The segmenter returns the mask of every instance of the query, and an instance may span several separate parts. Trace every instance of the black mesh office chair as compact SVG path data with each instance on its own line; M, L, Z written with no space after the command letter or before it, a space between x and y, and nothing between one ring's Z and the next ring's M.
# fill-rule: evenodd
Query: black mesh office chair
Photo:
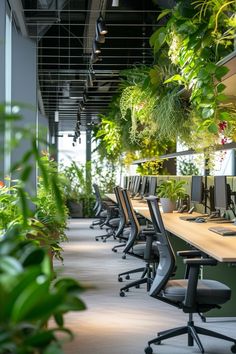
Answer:
M98 225L98 226L102 227L102 226L105 221L107 217L107 212L104 208L103 200L102 199L99 189L98 185L94 183L93 186L94 193L96 201L93 209L95 213L95 218L98 218L91 223L90 228L95 228L93 227Z
M147 198L154 229L158 239L157 244L160 256L159 264L156 271L156 275L152 284L149 295L157 299L179 308L190 315L186 326L175 328L158 333L158 336L148 342L148 346L145 350L145 354L152 354L153 351L150 345L154 343L159 344L166 339L184 334L188 334L188 346L193 346L195 341L201 352L204 353L204 349L200 340L198 334L209 336L229 341L234 343L230 350L236 354L236 339L227 336L195 325L193 319L193 314L196 313L206 312L214 308L218 308L230 299L231 291L227 286L220 282L206 279L199 281L199 276L200 266L210 266L218 264L215 260L210 258L195 258L183 259L188 268L188 279L170 279L175 266L175 257L166 231L164 227L158 204L156 196Z
M123 247L125 246L128 239L129 234L130 230L130 226L129 222L128 215L125 205L125 201L124 201L122 192L122 188L118 186L117 185L114 189L114 193L115 193L119 210L119 216L120 220L119 221L119 225L116 231L115 238L120 240L118 241L125 241L121 243L120 243L112 248L112 252L117 252L117 248Z
M129 233L127 242L123 251L124 254L122 258L125 258L127 253L128 254L135 257L145 261L145 266L135 269L130 270L119 274L117 280L122 281L124 276L129 280L129 275L138 272L143 272L140 278L124 286L120 290L120 296L125 296L125 291L127 291L132 287L138 287L142 284L147 284L147 289L149 290L151 282L154 277L156 266L159 260L159 253L157 247L153 243L155 238L155 234L153 228L142 227L139 223L138 219L134 210L129 196L129 193L125 188L122 192L127 210L128 215L131 227Z

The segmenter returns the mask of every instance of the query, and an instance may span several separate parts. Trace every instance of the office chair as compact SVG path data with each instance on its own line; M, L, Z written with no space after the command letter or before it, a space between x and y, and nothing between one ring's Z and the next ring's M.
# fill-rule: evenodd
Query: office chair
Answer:
M99 219L93 221L90 226L91 229L93 229L95 225L101 226L105 221L107 217L107 212L104 208L103 202L99 189L98 185L94 183L93 185L94 193L96 201L93 209L95 213L95 217Z
M123 242L114 246L112 249L113 252L117 252L117 248L124 247L126 244L130 231L130 227L127 210L125 206L125 202L123 198L122 189L121 187L117 186L114 189L114 193L115 193L118 206L119 210L119 216L120 220L119 221L119 225L116 232L115 237L115 238L125 242Z
M190 258L183 260L188 268L188 279L177 279L169 280L175 267L175 257L166 231L164 227L158 204L156 197L149 197L147 199L153 225L158 239L157 244L159 250L160 258L155 277L150 290L149 295L155 298L178 308L189 314L187 325L185 326L167 330L160 332L157 337L149 341L145 351L146 354L152 354L153 351L150 345L154 343L159 344L166 339L184 334L188 334L188 346L193 346L195 341L201 352L204 353L204 349L198 335L201 334L233 342L231 349L232 353L236 353L236 339L227 336L195 325L193 319L193 314L196 313L206 312L212 309L219 307L230 299L231 291L227 286L220 282L206 279L198 280L199 276L200 266L212 266L217 264L216 260L209 258Z
M118 281L123 281L123 276L125 276L128 280L131 273L143 272L140 278L126 285L120 289L120 296L125 296L125 292L129 290L132 286L138 288L142 284L147 284L148 291L153 278L154 278L156 266L159 260L159 254L158 250L156 246L153 242L155 238L155 234L153 228L142 228L139 222L135 212L132 206L128 191L125 188L122 192L124 199L131 226L128 239L123 252L124 253L123 260L126 256L126 253L130 255L145 261L146 265L142 267L124 272L118 275Z
M97 184L93 184L94 191L96 198L96 205L95 203L96 212L95 217L98 217L99 219L92 222L92 223L89 228L94 228L95 224L96 225L100 226L100 228L106 227L107 229L107 233L102 235L96 236L95 239L97 241L101 238L105 243L108 238L116 236L115 235L115 231L119 224L119 218L116 217L118 213L117 206L117 205L110 200L108 199L103 199L100 192L99 188Z

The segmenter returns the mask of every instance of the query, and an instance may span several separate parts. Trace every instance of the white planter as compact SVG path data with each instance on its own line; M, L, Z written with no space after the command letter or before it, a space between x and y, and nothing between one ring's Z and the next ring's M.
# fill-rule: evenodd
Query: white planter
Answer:
M163 213L171 213L175 210L176 206L176 201L174 201L168 198L160 198L161 205L162 207Z

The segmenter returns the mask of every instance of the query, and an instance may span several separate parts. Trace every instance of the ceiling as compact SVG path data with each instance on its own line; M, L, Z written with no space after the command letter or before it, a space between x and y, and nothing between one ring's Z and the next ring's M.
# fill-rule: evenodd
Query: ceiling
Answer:
M151 0L22 0L23 14L28 36L37 42L38 50L38 73L39 91L42 98L40 107L42 112L49 118L50 124L54 125L55 115L59 116L58 131L74 131L79 124L80 131L85 130L99 122L98 114L106 112L112 97L116 92L120 79L120 70L136 66L153 64L152 51L149 46L149 38L157 26L156 20L159 10L158 6ZM96 61L91 57L96 31L96 21L101 13L105 21L108 32L105 36L105 43L101 44L100 60ZM170 2L165 0L165 5Z

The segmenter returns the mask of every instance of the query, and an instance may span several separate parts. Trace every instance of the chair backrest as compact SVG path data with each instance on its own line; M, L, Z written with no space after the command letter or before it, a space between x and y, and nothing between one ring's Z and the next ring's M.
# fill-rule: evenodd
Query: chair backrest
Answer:
M148 177L146 176L142 176L141 185L140 191L140 195L142 198L145 194L146 192L147 194L147 189L148 185L147 180L148 182Z
M161 215L158 203L158 198L153 196L147 198L148 205L154 229L158 240L156 241L159 252L159 261L155 277L149 292L149 295L155 297L159 294L173 273L175 269L175 256L171 245L169 241L168 235L165 229Z
M156 194L157 181L157 177L156 176L153 176L149 177L149 186L148 195L151 196L155 196Z
M125 253L131 249L137 240L139 236L141 229L141 228L134 210L133 208L129 194L129 192L125 189L123 189L122 192L127 210L128 215L131 226L131 230L130 233L126 246L123 251Z
M120 217L121 222L123 225L127 225L129 220L128 215L128 213L124 198L123 194L122 193L122 188L118 186L114 187L114 192L116 196L117 203L118 205Z
M103 204L101 195L99 189L98 185L94 183L93 186L95 196L96 200L96 215L94 216L98 216L102 210L103 208Z
M135 178L134 185L132 193L133 197L134 196L138 194L140 190L141 181L142 177L140 176L136 176Z
M127 188L131 194L132 193L133 193L135 183L136 179L136 176L130 176L130 180L129 187Z

